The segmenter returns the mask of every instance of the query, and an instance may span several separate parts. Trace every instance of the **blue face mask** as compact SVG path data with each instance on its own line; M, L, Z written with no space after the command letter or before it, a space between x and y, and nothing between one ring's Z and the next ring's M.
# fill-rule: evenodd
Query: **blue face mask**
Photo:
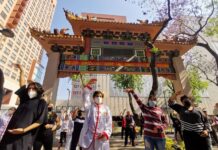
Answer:
M150 107L155 107L157 105L157 101L149 100L148 101L147 105Z

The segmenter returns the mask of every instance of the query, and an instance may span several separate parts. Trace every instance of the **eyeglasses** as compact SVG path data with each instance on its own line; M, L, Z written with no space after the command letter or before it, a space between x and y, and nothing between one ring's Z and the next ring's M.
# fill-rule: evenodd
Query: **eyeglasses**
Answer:
M36 88L34 87L28 87L28 90L36 90Z
M103 98L103 96L99 95L98 95L94 97L99 97Z

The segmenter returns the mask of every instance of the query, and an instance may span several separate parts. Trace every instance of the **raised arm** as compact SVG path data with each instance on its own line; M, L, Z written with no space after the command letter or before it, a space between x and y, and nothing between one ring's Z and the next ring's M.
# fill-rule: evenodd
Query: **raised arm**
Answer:
M89 81L84 87L82 96L83 98L83 105L86 112L87 112L89 108L91 105L91 93L92 89L91 85L95 83L96 81L96 79L93 79L89 80Z
M181 91L179 91L174 93L173 93L171 97L170 97L168 101L169 107L170 107L178 113L179 113L183 106L181 106L181 105L176 103L176 100L177 96L181 94Z
M133 95L133 96L140 108L144 113L146 106L146 105L142 103L142 102L137 95L138 94L135 94L134 90L129 88L130 89L125 89L125 92L127 92Z
M24 73L23 69L20 64L15 64L16 65L14 66L18 68L20 72L20 75L19 82L21 88L24 84L25 85Z

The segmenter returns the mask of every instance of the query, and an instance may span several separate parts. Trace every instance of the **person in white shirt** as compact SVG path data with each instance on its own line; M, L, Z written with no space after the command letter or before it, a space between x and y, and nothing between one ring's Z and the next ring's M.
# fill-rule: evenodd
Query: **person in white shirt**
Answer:
M92 96L93 100L90 97L92 89L90 85L95 83L97 79L91 79L85 87L83 93L83 101L86 115L82 130L80 135L79 142L79 146L84 150L108 150L110 149L109 140L110 137L112 132L112 118L111 113L109 107L104 104L103 105L104 94L100 91L95 91Z

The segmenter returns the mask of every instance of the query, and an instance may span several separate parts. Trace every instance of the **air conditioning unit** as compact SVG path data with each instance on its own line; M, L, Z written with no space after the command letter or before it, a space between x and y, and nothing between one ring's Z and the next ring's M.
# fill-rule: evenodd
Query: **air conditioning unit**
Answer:
M135 55L138 57L145 57L145 53L144 50L135 50Z
M101 56L101 48L91 48L91 55L96 56Z

